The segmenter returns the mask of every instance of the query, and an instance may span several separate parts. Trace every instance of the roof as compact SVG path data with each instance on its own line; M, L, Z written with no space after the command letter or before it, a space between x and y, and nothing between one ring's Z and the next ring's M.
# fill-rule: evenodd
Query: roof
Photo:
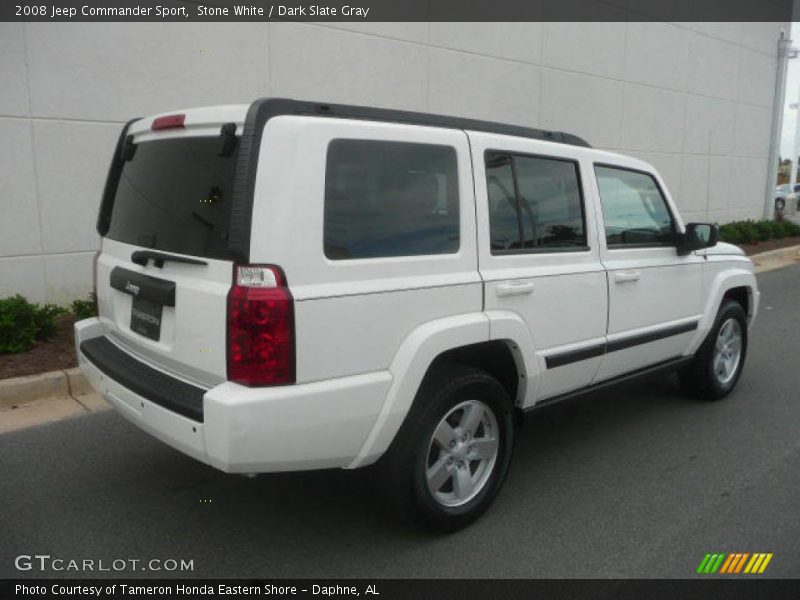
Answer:
M252 104L248 113L248 121L253 120L253 125L260 125L259 130L272 117L282 115L301 115L379 121L477 131L515 136L585 147L591 147L589 143L575 135L563 132L538 129L503 123L418 112L350 105L326 103L277 98L261 98Z

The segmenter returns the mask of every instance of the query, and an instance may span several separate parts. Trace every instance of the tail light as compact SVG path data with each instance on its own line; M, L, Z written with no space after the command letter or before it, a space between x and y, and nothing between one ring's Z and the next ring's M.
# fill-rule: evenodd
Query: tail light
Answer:
M227 301L227 373L230 381L250 386L267 386L295 383L294 311L293 301L281 269L275 266L257 265L234 265L233 282Z

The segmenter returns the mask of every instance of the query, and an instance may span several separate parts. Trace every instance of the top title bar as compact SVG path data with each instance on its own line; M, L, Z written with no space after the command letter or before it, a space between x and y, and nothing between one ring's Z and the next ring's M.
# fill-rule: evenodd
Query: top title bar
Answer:
M741 21L788 22L792 19L792 0L374 0L355 0L351 2L299 1L282 3L260 0L210 0L206 2L163 0L112 0L108 2L80 0L57 0L49 2L6 0L0 4L0 21L59 22L151 22L164 21L181 22L202 21L257 22L262 21L371 22L455 21L460 22L543 21Z

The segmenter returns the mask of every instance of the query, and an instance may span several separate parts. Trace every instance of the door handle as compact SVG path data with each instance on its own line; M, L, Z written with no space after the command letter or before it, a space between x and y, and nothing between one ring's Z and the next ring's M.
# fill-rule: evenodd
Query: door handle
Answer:
M641 271L630 270L627 270L614 273L614 282L619 283L633 282L638 281L641 277Z
M506 283L497 285L496 292L499 297L505 297L519 295L525 295L532 294L534 290L533 283Z

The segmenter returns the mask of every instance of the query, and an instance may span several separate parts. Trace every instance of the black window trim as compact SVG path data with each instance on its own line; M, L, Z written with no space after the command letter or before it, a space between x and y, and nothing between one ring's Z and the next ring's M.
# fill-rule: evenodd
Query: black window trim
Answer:
M322 230L322 254L325 260L332 265L343 264L362 263L366 261L425 258L446 257L452 257L461 254L463 233L462 222L462 193L460 175L458 148L450 144L387 139L386 138L340 137L329 138L325 148L325 158L322 206L323 225ZM455 155L458 215L457 214L458 233L457 246L453 252L395 255L367 257L331 258L327 253L325 241L325 223L326 193L328 181L328 159L331 143L341 140L375 142L381 142L435 146L451 149Z
M606 241L606 248L611 251L616 250L631 249L654 248L662 248L677 247L678 223L662 187L653 172L626 166L602 162L593 162L593 167L600 206L601 213L603 217L603 235ZM609 244L605 230L605 215L603 211L603 201L598 182L597 183L596 167L602 167L626 171L648 176L655 184L667 210L670 217L672 228L673 241L669 242L635 243L637 244Z
M485 180L487 158L489 154L498 154L507 155L512 158L511 162L512 174L514 181L515 198L520 235L520 244L525 235L520 214L519 193L514 156L552 160L571 163L575 166L576 171L583 229L583 235L586 243L581 246L570 246L542 247L511 249L502 249L498 250L491 247L491 222L488 213L488 183L487 187L487 217L489 221L489 243L490 253L494 256L500 256L534 254L573 253L587 252L591 251L587 226L586 203L582 179L583 175L578 159L533 153L486 148L484 152L483 168Z

